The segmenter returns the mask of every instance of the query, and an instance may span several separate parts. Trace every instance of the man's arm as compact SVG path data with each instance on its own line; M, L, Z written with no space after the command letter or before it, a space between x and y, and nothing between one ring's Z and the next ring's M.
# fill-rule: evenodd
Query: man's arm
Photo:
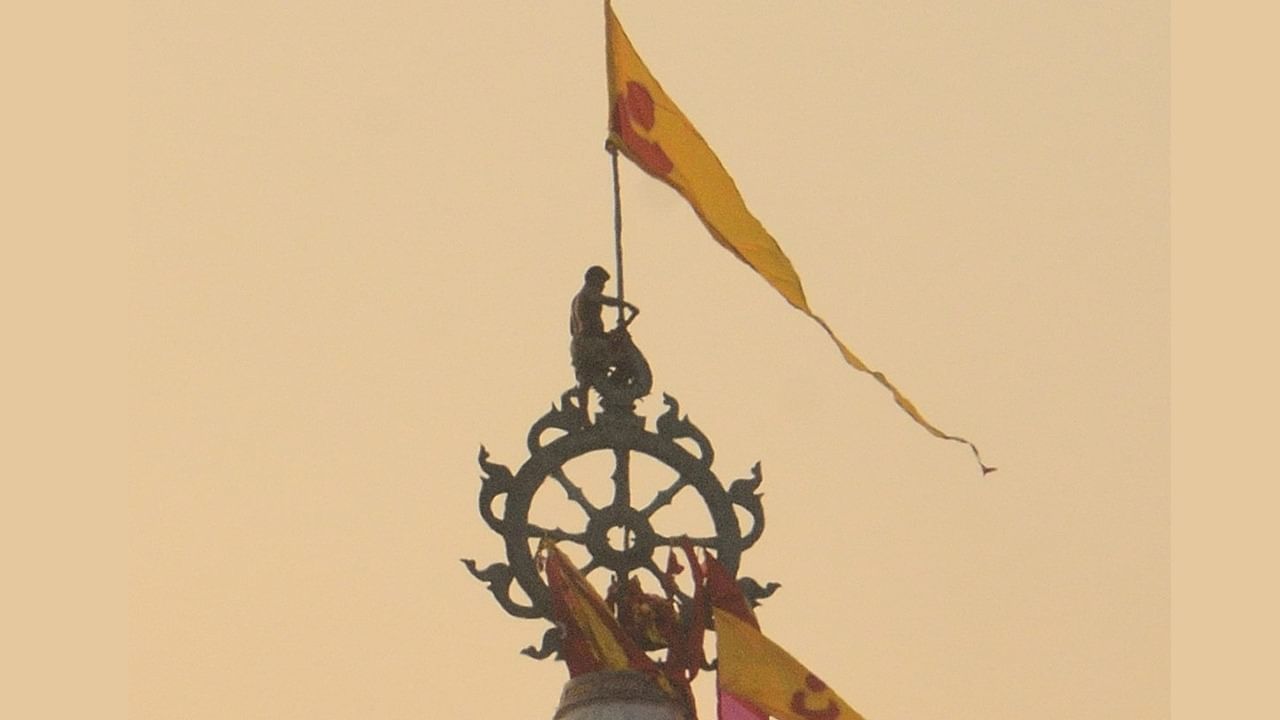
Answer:
M627 301L604 295L600 295L596 297L602 304L616 307L620 306L630 311L630 317L626 318L624 323L629 323L639 314L639 308L633 304Z

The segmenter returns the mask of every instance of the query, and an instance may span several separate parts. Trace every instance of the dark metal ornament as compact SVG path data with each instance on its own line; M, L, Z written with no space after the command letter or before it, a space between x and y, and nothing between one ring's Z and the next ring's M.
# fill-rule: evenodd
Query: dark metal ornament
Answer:
M757 489L761 481L759 462L752 469L750 477L736 480L726 488L711 470L714 452L706 436L686 417L680 417L678 402L668 394L663 396L668 410L654 421L655 431L646 430L644 418L634 414L632 398L604 398L603 409L591 423L581 405L580 389L574 388L563 393L560 404L534 423L526 440L530 456L514 474L505 466L491 461L483 446L478 459L483 472L478 508L484 521L505 540L507 563L494 563L481 571L473 560L462 560L474 576L484 582L505 611L518 617L551 619L549 592L536 567L533 547L543 538L583 547L590 560L580 569L584 575L602 568L623 579L639 571L662 576L654 553L686 542L714 552L721 563L736 575L742 553L759 539L764 529L763 505ZM668 536L655 529L652 518L683 492L696 492L709 513L714 534L707 537ZM597 507L565 471L567 463L593 453L612 454L613 500ZM555 486L587 516L584 530L576 531L538 525L529 519L535 496L549 486ZM676 479L642 506L636 507L631 484L632 459L644 455L674 471ZM738 583L753 606L777 589L777 583L760 584L745 576ZM541 648L527 647L524 652L534 657L547 657L558 649L558 632L553 628L545 634ZM528 604L511 597L513 580L528 598ZM751 525L744 533L736 510L743 510Z

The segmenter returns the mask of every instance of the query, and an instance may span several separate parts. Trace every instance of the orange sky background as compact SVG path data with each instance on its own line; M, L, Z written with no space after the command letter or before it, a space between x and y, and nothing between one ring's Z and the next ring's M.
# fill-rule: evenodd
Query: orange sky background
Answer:
M934 439L911 422L872 379L848 370L821 331L713 241L675 192L624 165L627 297L643 309L633 333L655 370L657 393L640 410L655 414L668 391L716 445L716 470L727 483L762 460L768 528L742 569L784 587L759 611L763 628L870 718L1162 718L1169 714L1169 360L1168 5L1159 3L704 3L617 1L615 9L650 68L709 141L801 274L813 308L871 365L886 372L940 428L971 438L1000 472L981 478L966 447ZM501 560L501 545L476 514L479 444L513 469L525 459L524 432L570 384L566 308L587 264L613 265L601 8L589 1L521 4L200 2L135 4L133 50L133 401L130 691L134 718L550 717L566 671L516 654L543 626L506 617L457 559Z

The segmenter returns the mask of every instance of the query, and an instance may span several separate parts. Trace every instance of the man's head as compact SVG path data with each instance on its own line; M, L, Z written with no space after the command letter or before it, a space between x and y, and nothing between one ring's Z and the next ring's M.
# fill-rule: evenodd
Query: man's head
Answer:
M584 278L587 285L590 285L603 287L605 283L610 277L609 273L601 266L591 266L585 273Z

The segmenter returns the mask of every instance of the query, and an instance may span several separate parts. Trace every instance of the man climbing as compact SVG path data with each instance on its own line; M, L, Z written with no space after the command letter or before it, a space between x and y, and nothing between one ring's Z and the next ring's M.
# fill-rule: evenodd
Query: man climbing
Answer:
M634 304L603 294L604 287L611 275L601 266L592 266L584 273L584 286L574 297L571 306L570 328L571 336L571 359L577 380L580 403L584 416L589 416L587 405L589 388L597 385L608 376L610 368L617 365L618 359L605 331L602 316L603 305L621 307L625 311L630 311L630 316L621 320L620 327L624 327L634 319L640 310Z

